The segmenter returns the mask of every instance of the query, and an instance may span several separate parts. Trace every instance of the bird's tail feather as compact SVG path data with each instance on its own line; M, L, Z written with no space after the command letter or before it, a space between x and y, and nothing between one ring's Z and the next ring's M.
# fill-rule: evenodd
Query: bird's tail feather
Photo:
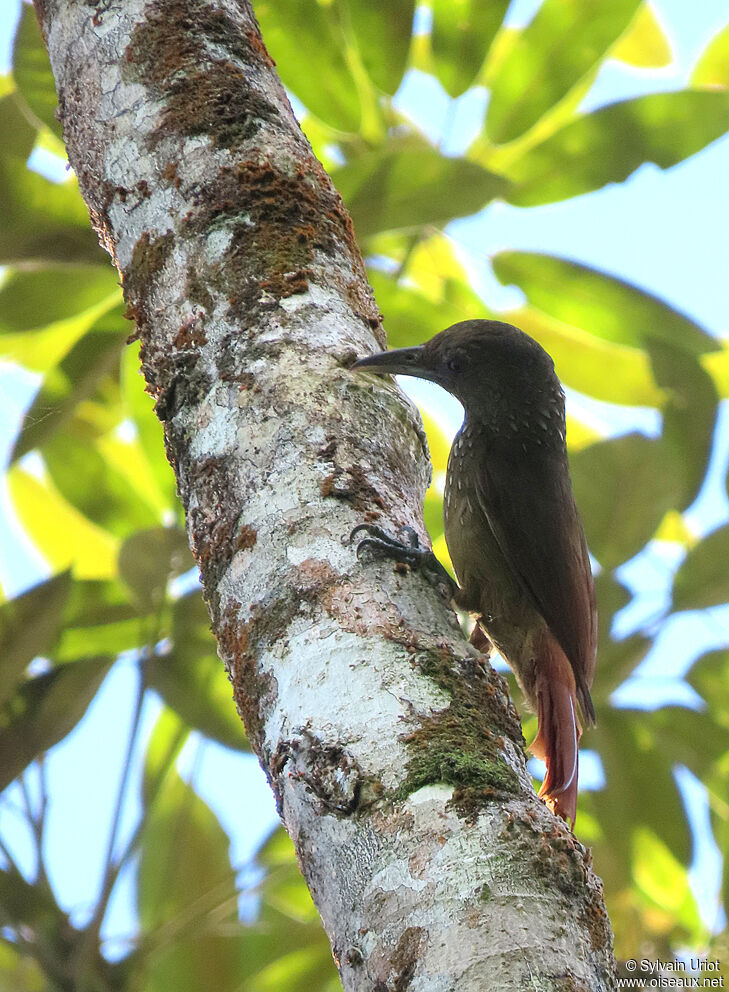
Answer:
M578 746L582 731L577 715L576 685L571 665L554 637L548 632L543 642L538 666L537 695L538 733L530 748L533 754L546 762L547 769L539 794L554 812L574 824L576 816L578 772Z

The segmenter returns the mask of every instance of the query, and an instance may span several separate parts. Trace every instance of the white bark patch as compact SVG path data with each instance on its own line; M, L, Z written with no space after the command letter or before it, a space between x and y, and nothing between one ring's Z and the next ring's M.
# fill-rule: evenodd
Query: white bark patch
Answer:
M412 877L407 862L402 860L393 862L387 865L372 878L372 886L386 892L395 892L400 893L403 888L419 892L426 888L428 883Z
M325 743L341 743L367 773L388 789L397 788L403 777L408 754L400 738L413 722L412 712L445 708L450 700L433 683L413 670L404 670L402 663L403 649L395 644L373 657L359 636L343 631L332 621L313 621L303 616L293 621L287 632L285 652L278 647L262 655L261 668L276 677L278 700L265 722L266 751L273 753L290 738L306 728L315 728ZM369 714L366 723L362 721L362 713Z

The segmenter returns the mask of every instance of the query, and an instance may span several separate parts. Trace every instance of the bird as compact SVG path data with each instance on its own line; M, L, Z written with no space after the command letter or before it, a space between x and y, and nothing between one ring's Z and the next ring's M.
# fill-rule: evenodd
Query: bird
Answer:
M376 353L353 363L352 370L382 374L404 374L435 382L461 402L465 416L449 453L444 494L444 535L457 581L453 596L456 606L476 616L472 641L476 646L493 644L512 669L528 705L538 716L538 732L529 750L547 764L539 795L551 809L574 827L577 806L578 750L582 730L578 706L585 726L596 723L590 692L596 665L597 617L593 577L585 535L573 493L566 446L565 396L551 358L536 340L510 323L475 318L453 324L423 344ZM354 531L367 530L372 535L360 544L378 545L412 563L434 554L419 547L414 530L403 544L373 525L362 524Z

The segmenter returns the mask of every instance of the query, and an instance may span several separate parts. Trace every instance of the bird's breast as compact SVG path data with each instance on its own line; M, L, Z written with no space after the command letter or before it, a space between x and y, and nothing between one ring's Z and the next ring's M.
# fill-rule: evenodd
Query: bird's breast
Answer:
M497 617L520 617L526 605L522 586L500 547L478 490L479 475L485 472L485 461L489 456L489 439L475 428L465 425L454 440L449 458L444 495L444 528L446 541L453 566L461 588L460 604L471 611Z
M477 481L482 459L487 456L487 441L474 430L465 426L455 438L449 457L444 495L444 525L446 541L455 572L466 595L471 588L480 590L492 569L494 559L500 557L499 549L485 513L479 502Z

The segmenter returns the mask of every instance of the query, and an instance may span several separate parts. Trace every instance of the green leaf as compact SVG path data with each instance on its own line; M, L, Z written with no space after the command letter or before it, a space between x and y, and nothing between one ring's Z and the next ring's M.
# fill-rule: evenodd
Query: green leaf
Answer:
M145 477L150 487L155 489L159 500L170 508L178 509L179 505L176 495L175 477L166 457L161 426L154 412L154 400L145 390L145 382L140 370L139 343L135 344L125 350L122 360L122 397L126 416L133 420L137 433L140 446L145 456L148 467Z
M138 884L138 909L142 930L142 945L148 951L140 962L143 979L138 985L148 992L201 989L209 986L211 974L215 976L215 988L221 992L231 992L240 986L239 964L241 955L240 937L237 932L237 901L234 872L230 863L229 840L214 813L200 797L172 770L167 776L155 801L148 811L142 839ZM235 936L228 937L232 927Z
M177 775L175 764L190 732L188 727L175 712L164 705L150 735L146 750L144 774L142 786L142 796L145 806L152 806L159 790L168 774Z
M262 933L270 933L272 938L264 968L258 967L250 987L258 992L284 988L293 992L307 992L314 988L327 992L341 989L331 957L331 951L321 926L319 916L299 869L292 843L283 829L279 827L270 836L259 851L257 859L267 872L260 888L262 906L258 925Z
M729 92L696 89L653 94L614 103L573 120L514 160L503 169L512 186L504 192L505 199L518 206L532 206L559 201L623 181L645 162L653 162L661 168L666 169L688 158L724 134L729 127Z
M133 444L134 439L126 438L126 431L122 430L122 438L117 434L124 419L124 412L121 401L118 379L115 368L111 374L103 375L99 378L92 393L63 414L67 419L63 428L76 436L84 438L90 443L95 443L110 461L116 461L107 451L116 444ZM46 380L56 383L61 376L57 369L50 369ZM93 325L94 333L103 323L102 319Z
M64 631L60 639L58 648L53 651L54 660L61 663L78 659L90 651L103 653L111 657L116 657L123 652L140 649L143 641L143 631L138 617L131 617L126 620L111 620L88 627L69 628Z
M729 560L729 525L724 525L707 536L691 549L674 577L673 594L673 606L676 611L703 609L729 602L729 570L726 565Z
M36 939L40 938L49 950L51 944L55 953L63 950L64 937L67 941L70 925L69 919L56 902L47 880L39 880L34 883L28 882L14 867L0 870L0 926L12 928L16 933L31 931ZM0 946L0 989L10 989L14 987L2 985L3 969L7 962L3 952L9 946L3 942ZM26 985L17 986L25 992Z
M431 48L434 72L451 97L457 97L472 85L480 71L495 35L501 25L509 4L507 0L490 0L486 4L480 0L433 0L433 22L431 36Z
M121 314L117 290L84 311L41 328L0 334L0 355L23 366L28 370L46 373L55 367L68 353L82 337L92 330L104 333L118 334L121 328Z
M610 638L610 630L614 616L631 602L630 591L612 574L604 571L594 577L595 590L599 614L601 621L598 632L600 646L604 646Z
M493 258L493 270L502 284L515 284L523 291L532 305L560 321L611 342L641 348L654 339L662 340L692 355L717 350L718 344L700 325L654 296L622 280L575 262L545 254L525 252L500 252Z
M310 992L315 989L319 992L339 992L342 986L335 973L331 955L324 953L323 946L303 948L283 955L257 974L252 985L256 992L278 992L282 989L292 992Z
M618 640L606 636L598 648L598 660L594 684L590 691L599 713L601 705L609 705L610 696L635 670L644 659L652 646L652 640L641 634L635 634ZM599 626L604 630L609 630L609 625L601 613L598 605Z
M638 7L640 0L544 0L530 24L520 33L500 68L498 76L493 82L486 123L487 134L493 142L502 143L515 139L531 127L592 69L626 28Z
M603 707L598 727L589 731L590 746L599 751L606 777L606 788L585 797L585 807L595 814L603 830L611 858L622 861L621 871L630 861L631 840L635 830L648 827L659 837L677 859L685 864L690 856L690 835L680 796L673 778L671 763L665 758L650 728L645 726L646 711Z
M637 553L654 534L664 515L675 503L677 485L660 442L651 440L639 434L630 434L617 438L598 442L575 453L570 460L576 500L581 513L590 550L605 569L612 569Z
M442 536L444 531L443 512L443 498L441 493L432 486L427 490L424 502L423 512L424 522L432 543L433 544Z
M30 952L22 952L12 943L5 941L0 944L0 989L4 992L15 992L20 989L24 992L50 992L47 978L39 964ZM2 872L7 878L7 885L5 877L0 885L0 901L4 901L6 893L14 890L16 894L25 895L22 889L14 886L15 881L21 877L14 872Z
M504 180L476 164L463 159L445 157L434 148L420 141L410 140L398 143L392 141L383 147L363 154L333 172L332 179L351 213L358 235L362 237L397 228L415 228L428 224L444 225L453 218L473 214L503 192Z
M153 528L160 523L159 516L152 506L130 487L128 480L111 466L95 445L69 431L52 437L43 448L43 457L51 478L63 497L89 520L114 536L122 538L145 528Z
M40 480L16 464L7 474L8 488L14 510L25 531L55 572L71 566L75 579L107 579L115 575L118 543L111 535L91 523L65 500L47 479Z
M142 607L151 610L157 609L163 599L168 582L172 577L179 575L193 567L193 562L184 532L174 528L155 528L138 532L124 542L119 553L119 573Z
M70 597L64 615L64 623L60 638L52 654L53 660L62 662L74 660L91 653L115 657L122 652L139 648L144 640L143 617L137 607L131 603L129 594L123 585L116 581L75 581L72 586Z
M451 444L449 439L437 420L432 417L427 410L421 410L421 416L428 440L431 460L434 474L445 473L447 465Z
M723 399L729 398L729 348L722 342L723 346L715 353L703 356L701 360L702 367L706 369L713 381L720 397Z
M58 138L62 138L62 129L55 115L57 101L55 84L44 43L40 31L34 9L24 4L16 34L13 53L13 74L19 90L40 124L47 126Z
M77 581L73 583L67 607L64 616L64 629L77 628L87 628L113 621L139 617L139 610L132 604L128 591L120 581L100 581Z
M377 87L388 94L394 94L399 86L407 63L415 5L414 0L390 0L386 7L374 5L368 0L340 0L340 4L346 12L355 35L360 58L368 74Z
M216 643L211 633L209 615L200 592L196 591L177 600L173 608L172 631L173 648L169 653L150 658L145 667L148 685L159 693L170 708L176 711L189 726L228 747L244 751L250 750L241 719L236 711L231 685L216 652Z
M5 705L0 713L0 752L3 756L0 772L0 791L6 788L33 760L56 744L68 734L83 716L111 666L111 660L106 658L89 658L61 666L48 673L28 680Z
M149 509L157 523L167 522L171 517L173 522L178 517L182 520L182 512L179 502L175 500L172 494L166 494L160 491L154 474L138 437L121 437L107 433L96 441L98 449L109 467L120 479L124 480L130 492L130 496L145 504Z
M668 399L663 408L663 425L662 440L678 477L684 481L676 509L682 512L691 504L697 495L707 470L712 449L714 427L718 409L718 396L712 380L696 359L673 345L662 341L653 340L648 342L648 349L658 385L666 391Z
M111 265L87 265L73 268L55 266L33 271L9 271L0 287L0 329L2 333L24 331L38 328L74 317L95 307L100 303L116 293L121 303L121 292L118 285L119 276Z
M403 347L421 343L455 322L470 317L483 316L485 308L475 295L470 308L465 311L457 305L448 301L434 302L416 289L398 283L393 277L379 271L370 269L368 276L375 292L378 304L386 315L388 341L389 347Z
M726 692L726 687L729 683L729 651L725 649L706 652L695 661L686 677L687 681L699 694L705 702L712 721L715 726L720 726L726 731L729 727L729 698ZM726 827L729 829L729 819Z
M648 356L636 347L606 341L587 331L567 324L533 308L524 308L504 315L503 319L516 325L538 341L554 359L556 372L564 385L601 400L617 404L659 407L665 395L657 386Z
M729 23L714 36L701 55L693 71L690 82L692 86L701 87L713 87L724 88L729 87Z
M626 64L640 68L662 68L671 64L673 56L669 39L652 5L648 2L643 2L639 8L629 27L610 52L610 57Z
M36 137L36 131L29 122L21 106L21 99L15 91L4 94L0 99L0 129L3 139L0 149L0 161L7 159L13 159L21 163L23 168L33 148Z
M274 3L270 0L262 0L256 4L256 15L267 47L276 63L281 80L311 112L336 129L347 132L357 131L360 125L361 111L356 82L350 70L343 33L334 7L316 2L302 3L295 1Z
M85 334L71 349L57 368L49 373L24 418L20 433L12 450L11 461L19 459L29 451L46 444L70 420L79 404L94 393L101 379L118 367L123 338L92 331Z
M309 891L303 881L292 842L284 830L280 826L270 836L258 852L257 860L266 871L266 876L263 886L263 892L266 903L293 920L303 921L314 921L318 915Z
M142 851L139 869L138 909L143 930L148 935L167 924L173 924L180 913L191 910L199 902L213 908L235 893L235 879L229 856L230 841L212 810L173 770L167 777L153 805L148 811L142 841ZM200 916L205 917L204 909L199 905Z
M13 158L0 157L0 265L10 265L33 262L37 265L56 264L103 264L104 256L90 225L87 209L80 195L76 181L56 184L27 169L25 163Z
M71 582L69 573L63 573L35 586L26 592L0 605L0 706L4 704L20 679L29 663L39 655L48 653L56 641L63 621L64 605L70 592Z
M656 741L657 746L670 767L680 763L685 766L700 780L705 781L710 770L729 753L729 727L720 725L711 709L695 710L680 706L666 706L645 715L645 721Z
M702 927L695 898L692 892L686 865L677 860L670 851L652 831L642 828L634 833L633 842L634 855L633 872L638 887L648 900L668 915L697 939L702 939Z

